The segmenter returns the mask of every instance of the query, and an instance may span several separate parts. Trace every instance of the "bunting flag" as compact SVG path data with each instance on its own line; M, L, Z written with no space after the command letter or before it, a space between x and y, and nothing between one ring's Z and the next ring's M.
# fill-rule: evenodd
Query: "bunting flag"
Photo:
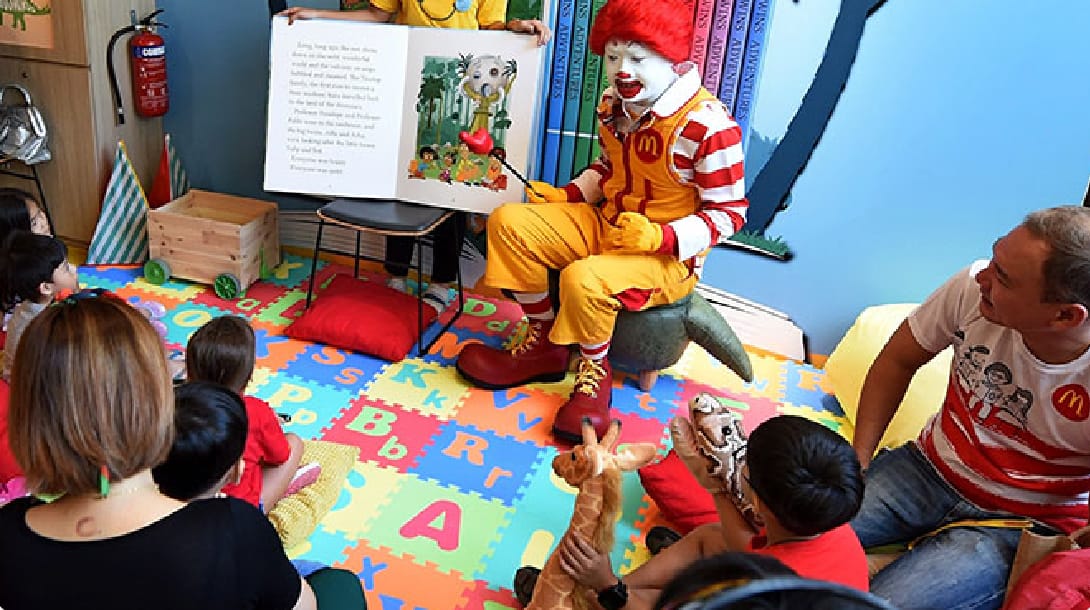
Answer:
M147 194L148 203L153 210L181 196L190 189L187 176L172 142L169 134L164 134L164 144L157 173Z
M113 169L105 193L98 222L88 250L87 264L134 264L146 262L148 254L147 214L148 206L145 194L129 158L123 141L119 141Z

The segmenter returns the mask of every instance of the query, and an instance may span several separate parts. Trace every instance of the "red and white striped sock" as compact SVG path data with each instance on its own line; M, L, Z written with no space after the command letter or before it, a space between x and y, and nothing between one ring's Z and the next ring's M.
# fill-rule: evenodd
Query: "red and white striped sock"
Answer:
M514 298L520 305L527 318L532 321L546 321L553 320L555 316L551 300L548 293L514 293Z
M593 361L599 361L605 358L609 350L610 342L606 341L607 342L596 344L580 344L580 349L581 357Z

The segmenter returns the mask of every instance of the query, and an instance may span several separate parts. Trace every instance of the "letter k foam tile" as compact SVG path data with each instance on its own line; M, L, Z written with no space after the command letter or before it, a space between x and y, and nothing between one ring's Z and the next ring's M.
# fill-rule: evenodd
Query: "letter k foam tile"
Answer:
M365 393L371 396L386 396L402 407L444 420L452 418L455 414L462 396L468 389L466 383L460 378L452 367L410 358L391 364L378 374L366 388Z

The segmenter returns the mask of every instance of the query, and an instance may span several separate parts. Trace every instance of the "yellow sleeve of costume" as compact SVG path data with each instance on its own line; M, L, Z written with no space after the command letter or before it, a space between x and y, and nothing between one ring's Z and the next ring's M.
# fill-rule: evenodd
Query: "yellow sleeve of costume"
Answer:
M493 24L506 22L506 17L507 3L503 0L480 0L480 5L477 14L477 19L478 23L481 28Z

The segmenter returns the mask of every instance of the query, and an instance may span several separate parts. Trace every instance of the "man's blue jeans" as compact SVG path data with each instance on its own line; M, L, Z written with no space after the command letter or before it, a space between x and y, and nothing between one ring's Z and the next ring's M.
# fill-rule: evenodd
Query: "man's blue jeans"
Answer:
M903 610L943 610L998 609L1002 604L1010 568L1021 534L1021 529L994 527L954 527L919 541L911 550L877 574L871 581L871 591ZM1009 514L985 511L965 499L943 480L915 445L911 443L880 453L868 468L862 508L851 523L864 548L913 541L945 524L962 520L1007 519L1018 518Z

